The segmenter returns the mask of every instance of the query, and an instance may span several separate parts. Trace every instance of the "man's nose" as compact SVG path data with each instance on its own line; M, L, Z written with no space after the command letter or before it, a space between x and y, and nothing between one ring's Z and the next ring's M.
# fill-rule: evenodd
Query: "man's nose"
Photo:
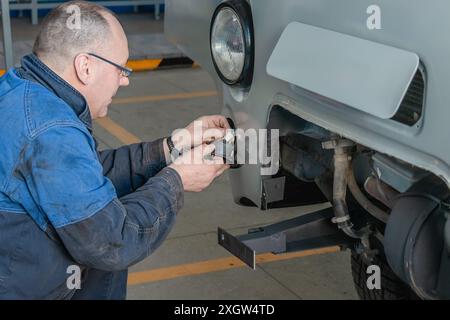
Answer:
M130 81L128 77L121 77L120 84L120 86L128 86L130 82Z

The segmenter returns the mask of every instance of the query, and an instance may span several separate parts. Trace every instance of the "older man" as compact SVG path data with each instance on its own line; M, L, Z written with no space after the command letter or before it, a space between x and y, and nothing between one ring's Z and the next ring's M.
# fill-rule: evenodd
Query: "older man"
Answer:
M0 298L101 299L124 299L126 294L127 268L150 255L167 236L183 203L183 191L201 191L228 167L221 161L203 161L203 156L212 150L203 143L215 137L195 135L191 140L189 133L193 133L193 123L183 131L169 138L128 146L115 150L99 152L92 134L92 119L105 116L112 99L119 87L128 85L130 70L125 67L129 55L126 36L119 22L110 11L97 5L81 1L72 1L59 6L48 15L36 40L32 54L24 57L20 68L10 70L0 81ZM226 120L221 116L201 117L203 128L215 128L222 132L227 128ZM187 150L174 163L170 163L170 150ZM69 279L78 268L81 272L81 285ZM201 164L189 164L192 158Z

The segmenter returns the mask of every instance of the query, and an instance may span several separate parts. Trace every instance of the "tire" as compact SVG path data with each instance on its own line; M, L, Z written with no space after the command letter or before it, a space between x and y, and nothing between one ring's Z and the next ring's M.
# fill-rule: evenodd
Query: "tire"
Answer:
M385 259L379 255L375 257L373 262L369 265L362 257L362 256L354 251L352 251L351 258L352 275L355 287L360 299L365 300L418 300L419 298L409 286L399 279L389 266ZM381 290L369 290L367 286L367 277L368 279L367 269L370 265L376 265L380 267L381 271Z

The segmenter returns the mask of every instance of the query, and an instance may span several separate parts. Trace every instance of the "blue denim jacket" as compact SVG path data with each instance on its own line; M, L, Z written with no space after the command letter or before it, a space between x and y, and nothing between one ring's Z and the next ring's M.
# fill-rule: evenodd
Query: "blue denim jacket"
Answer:
M21 68L9 70L0 80L0 299L40 299L69 297L74 291L67 288L66 281L68 277L67 268L72 265L108 271L123 270L147 257L162 243L173 225L177 213L182 207L184 198L182 182L176 171L166 167L161 139L154 142L137 144L98 153L92 133L92 123L87 103L80 93L59 77L35 56L32 54L23 58Z

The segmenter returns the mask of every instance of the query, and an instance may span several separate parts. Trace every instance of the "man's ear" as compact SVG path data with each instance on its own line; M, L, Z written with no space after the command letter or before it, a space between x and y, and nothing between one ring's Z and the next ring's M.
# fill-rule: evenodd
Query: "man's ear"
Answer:
M74 60L74 64L75 72L80 82L86 85L91 83L93 76L93 66L94 68L92 61L88 55L83 53L81 53L76 56Z

